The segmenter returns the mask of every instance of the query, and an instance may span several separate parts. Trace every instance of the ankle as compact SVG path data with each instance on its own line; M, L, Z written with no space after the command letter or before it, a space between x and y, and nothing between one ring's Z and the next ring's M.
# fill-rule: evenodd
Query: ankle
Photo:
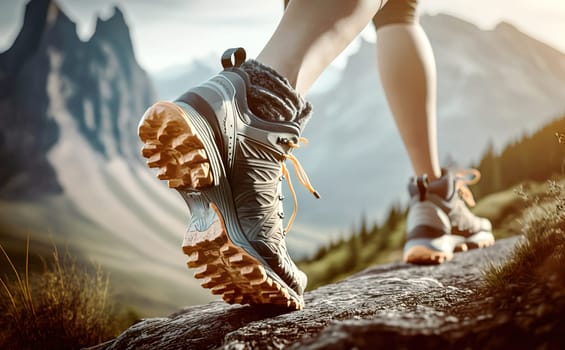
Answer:
M441 172L437 173L431 173L427 175L429 183L440 179L442 176Z
M295 122L302 125L306 122L311 113L311 104L303 99L286 78L270 67L263 64L255 60L248 60L240 67L246 72L249 77L250 85L247 90L247 98L250 110L259 118L269 121L278 121Z
M425 176L426 177L428 182L432 182L440 179L443 175L441 171L437 172L439 173L431 172L426 172L416 173L418 174L414 177L417 178L421 176Z

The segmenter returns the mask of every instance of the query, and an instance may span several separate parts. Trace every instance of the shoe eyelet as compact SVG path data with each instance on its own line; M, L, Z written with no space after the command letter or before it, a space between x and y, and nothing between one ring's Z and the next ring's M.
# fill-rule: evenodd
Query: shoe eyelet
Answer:
M280 144L287 144L291 141L287 138L281 137L280 136L278 137L276 142Z

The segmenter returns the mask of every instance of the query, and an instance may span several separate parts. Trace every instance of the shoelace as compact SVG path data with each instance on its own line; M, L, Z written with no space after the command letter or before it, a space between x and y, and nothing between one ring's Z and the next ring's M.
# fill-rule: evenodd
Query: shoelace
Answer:
M283 154L283 157L291 161L297 178L300 183L311 193L318 199L320 198L319 193L315 190L311 184L309 179L305 171L298 160L294 155L290 154ZM285 233L289 232L292 226L298 211L298 203L295 191L291 179L289 175L289 171L284 162L282 162L282 172L287 181L293 200L294 207L293 212L289 220L285 229ZM308 140L306 138L300 137L298 143L295 143L289 139L284 142L291 148L295 149L300 147L300 143L307 144Z
M476 205L473 195L468 186L475 184L480 180L481 176L480 172L476 169L471 168L469 169L464 169L458 170L455 174L456 180L456 189L461 197L467 204L468 206L472 207ZM472 177L468 179L468 175L472 175Z

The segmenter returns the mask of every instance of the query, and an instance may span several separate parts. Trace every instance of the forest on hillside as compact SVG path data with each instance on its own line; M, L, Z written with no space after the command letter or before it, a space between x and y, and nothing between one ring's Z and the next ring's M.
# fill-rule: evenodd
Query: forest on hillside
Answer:
M472 191L477 199L519 184L524 181L544 181L554 176L563 176L565 172L565 116L546 125L531 135L525 135L505 147L499 155L495 153L492 146L489 147L476 167L481 171L482 176L480 182L473 186Z

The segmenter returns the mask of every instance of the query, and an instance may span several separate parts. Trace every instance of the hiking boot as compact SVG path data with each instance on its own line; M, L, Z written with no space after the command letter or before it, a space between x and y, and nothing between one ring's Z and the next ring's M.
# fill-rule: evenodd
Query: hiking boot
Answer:
M307 283L307 276L296 267L288 253L284 237L296 215L296 207L287 227L283 229L282 181L286 178L296 203L285 160L291 160L300 182L317 196L300 164L290 152L300 144L301 124L284 121L271 122L261 119L250 111L246 92L250 84L248 74L239 67L245 60L245 51L241 48L227 50L222 57L223 70L206 82L182 95L174 103L158 102L146 111L139 125L139 135L144 144L141 154L148 159L148 166L159 168L158 178L164 180L181 194L189 208L191 215L183 243L183 251L189 256L187 266L198 269L194 277L204 279L202 286L223 297L227 303L280 305L294 309L302 309L304 304L302 295Z
M474 199L467 185L477 182L481 174L476 170L472 169L454 174L453 172L443 169L441 178L429 182L425 174L412 179L409 185L409 192L411 197L407 221L407 241L404 247L404 261L417 264L438 264L452 259L454 251L462 251L472 248L486 247L494 244L491 222L487 219L478 217L471 213L467 205L474 206ZM466 178L469 174L473 175L472 179Z

